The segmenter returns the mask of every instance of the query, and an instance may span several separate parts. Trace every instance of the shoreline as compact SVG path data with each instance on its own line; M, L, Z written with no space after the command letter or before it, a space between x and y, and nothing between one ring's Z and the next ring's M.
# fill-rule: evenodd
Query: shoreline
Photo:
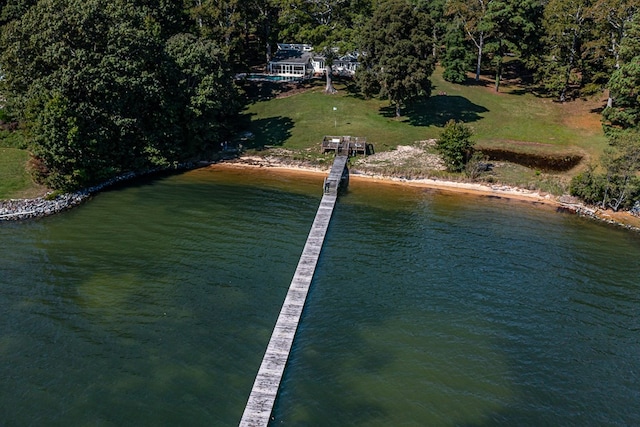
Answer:
M166 168L150 169L146 171L138 172L129 172L112 178L100 184L73 192L57 194L56 192L50 192L40 197L28 199L10 199L0 200L0 222L11 222L42 218L56 214L80 205L86 201L95 194L119 184L132 181L136 179L157 174L182 171L191 170L204 165L200 164L185 163ZM209 165L209 162L203 166Z
M466 194L483 197L498 197L528 203L549 206L559 212L564 212L573 214L593 220L640 233L640 218L635 216L628 212L615 212L585 205L568 196L559 196L512 186L494 184L451 181L430 178L410 179L368 173L354 168L350 170L350 180L381 183L389 185L401 185L438 190L460 194ZM245 156L229 161L213 163L207 167L218 168L263 168L281 171L285 173L298 174L305 173L317 175L326 175L330 167L324 168L312 166L306 166L298 162L285 162L279 159L254 156Z
M459 193L471 194L481 196L497 196L521 201L547 204L556 207L563 207L569 205L558 200L557 196L505 185L492 185L480 183L472 183L442 180L429 178L411 179L401 178L370 173L356 169L350 169L350 180L381 183L391 185L403 185L423 188L427 188ZM286 173L301 174L326 175L330 168L311 167L293 163L278 162L271 159L262 159L258 157L246 157L227 162L213 163L208 167L220 169L231 168L235 169L250 168L262 168L281 171Z
M558 196L513 186L494 184L451 181L429 178L409 179L375 174L353 168L350 172L350 180L389 185L398 185L432 189L461 194L467 194L482 197L496 197L552 207L559 212L570 213L629 230L640 233L640 218L628 212L614 212L587 206L568 196ZM117 177L99 185L72 193L66 193L50 199L46 196L32 199L18 199L0 200L0 222L9 222L41 218L56 214L79 205L86 201L94 194L114 185L163 171L153 170L146 173L134 174L132 173ZM170 169L174 171L187 171L204 168L230 169L263 168L290 174L303 174L326 175L331 167L308 166L300 162L292 161L288 162L276 157L242 156L232 159L192 164L188 168L185 164Z

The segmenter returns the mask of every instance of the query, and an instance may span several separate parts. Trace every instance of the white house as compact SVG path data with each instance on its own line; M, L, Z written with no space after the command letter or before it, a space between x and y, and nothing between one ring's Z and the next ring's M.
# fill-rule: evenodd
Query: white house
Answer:
M351 53L334 60L333 68L333 72L341 75L352 76L354 75L359 65L357 55Z
M313 69L314 74L323 74L325 71L325 58L322 56L313 56L311 62Z
M278 44L278 50L268 64L267 69L268 73L284 77L298 77L303 78L310 77L313 73L313 66L311 60L313 55L311 54L312 46L304 44Z
M294 44L278 43L278 50L267 66L267 73L284 77L296 77L307 78L314 74L325 74L325 58L321 55L313 55L313 47L308 44ZM353 76L355 73L359 64L357 54L348 54L334 60L332 72L345 76Z

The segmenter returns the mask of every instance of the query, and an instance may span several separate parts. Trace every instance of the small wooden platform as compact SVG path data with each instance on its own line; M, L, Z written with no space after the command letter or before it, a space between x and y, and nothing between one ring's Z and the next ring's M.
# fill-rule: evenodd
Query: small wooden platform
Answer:
M240 423L240 427L267 427L269 423L279 388L307 296L315 271L336 202L340 186L348 157L345 155L336 157L328 177L325 181L324 193L287 294L259 369Z
M323 153L334 151L337 155L342 154L352 156L360 154L364 155L371 154L373 151L372 145L367 143L366 138L361 137L341 136L324 136L321 147Z

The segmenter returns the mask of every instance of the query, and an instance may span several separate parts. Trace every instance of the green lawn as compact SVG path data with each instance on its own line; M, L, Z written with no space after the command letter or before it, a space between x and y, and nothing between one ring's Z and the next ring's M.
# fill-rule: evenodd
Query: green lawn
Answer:
M492 88L479 85L456 85L444 81L438 68L432 79L434 87L431 97L403 110L404 117L396 118L387 101L362 99L343 85L337 85L339 92L333 96L322 93L323 85L319 82L312 90L287 97L254 103L245 111L251 118L250 128L256 136L256 144L274 145L295 150L318 146L324 135L342 135L363 136L373 143L377 151L392 149L398 145L406 145L417 141L438 137L444 124L450 119L462 120L473 128L479 147L512 147L515 151L553 153L569 151L586 152L597 157L606 144L599 122L598 113L591 111L597 107L597 103L579 100L564 105L532 95L516 88L505 87L501 93L495 93ZM571 122L566 118L580 114L581 120Z
M384 151L419 141L438 137L444 124L450 119L462 120L473 128L479 148L498 148L521 152L541 154L578 153L597 159L607 143L599 125L598 102L578 100L564 104L556 103L548 99L538 98L516 87L505 86L501 93L496 94L489 85L456 85L444 81L438 68L432 79L434 87L432 96L405 109L403 117L396 118L387 100L362 100L348 85L337 83L338 94L325 96L323 81L316 81L310 90L287 97L252 103L245 111L247 126L256 136L249 148L263 146L280 146L294 150L317 152L324 135L341 135L362 136L375 145L375 151ZM4 132L0 133L0 199L19 197L31 197L43 193L43 188L33 183L25 169L29 153L18 148L22 145L21 134Z
M28 153L24 150L13 148L0 148L0 199L27 197L33 195L40 189L32 181L25 167L29 157Z

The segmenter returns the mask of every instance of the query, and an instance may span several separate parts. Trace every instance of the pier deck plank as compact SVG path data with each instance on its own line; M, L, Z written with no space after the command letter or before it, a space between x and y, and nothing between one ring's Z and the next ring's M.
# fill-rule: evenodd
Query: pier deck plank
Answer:
M326 181L330 184L325 190L287 294L259 369L240 423L240 427L264 427L268 426L281 381L312 280L337 199L339 186L343 171L346 166L347 156L337 156Z

